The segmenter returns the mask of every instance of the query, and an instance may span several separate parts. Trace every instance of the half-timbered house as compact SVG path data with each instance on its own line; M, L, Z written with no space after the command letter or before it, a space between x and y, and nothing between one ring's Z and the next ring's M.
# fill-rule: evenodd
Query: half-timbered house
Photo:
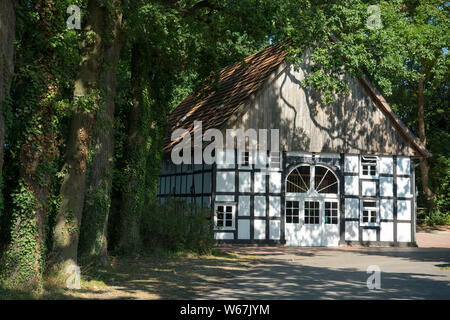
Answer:
M215 238L220 242L251 244L284 244L292 246L334 246L354 244L409 245L415 243L416 215L415 168L418 160L432 156L402 122L366 77L356 78L345 76L350 92L328 105L321 104L320 94L311 88L304 88L300 85L311 65L307 57L298 72L286 59L287 52L276 44L220 71L219 85L205 94L191 94L169 116L169 131L164 150L166 156L159 179L158 196L162 203L171 196L214 208ZM225 163L172 164L170 154L178 140L172 141L170 133L182 127L193 134L195 121L201 121L203 131L214 127L225 133L225 129L279 129L279 150L260 150L257 145L247 144L244 150L230 149L222 151L234 161Z

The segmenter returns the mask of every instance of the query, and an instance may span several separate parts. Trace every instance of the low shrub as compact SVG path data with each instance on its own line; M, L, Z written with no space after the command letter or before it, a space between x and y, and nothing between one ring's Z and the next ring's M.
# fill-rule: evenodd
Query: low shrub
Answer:
M427 217L426 218L426 224L431 226L438 225L450 225L450 213L446 212L443 212L438 209L433 209L435 210L430 210Z
M189 251L201 254L210 253L214 245L213 224L211 217L212 212L210 207L200 207L193 203L173 198L166 198L165 203L152 205L149 211L143 219L143 239L145 246L156 250L161 249L173 252L184 251Z

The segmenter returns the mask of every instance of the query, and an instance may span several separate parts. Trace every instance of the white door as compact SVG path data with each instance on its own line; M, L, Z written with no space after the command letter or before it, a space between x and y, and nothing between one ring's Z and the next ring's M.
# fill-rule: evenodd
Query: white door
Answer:
M289 246L338 246L339 242L339 204L337 199L319 199L309 198L297 199L288 197L286 200L285 233L286 243Z
M286 244L289 246L300 246L301 241L300 237L301 235L300 212L303 211L303 201L296 199L286 199L286 205L285 209L286 213L285 220L285 234Z
M338 246L340 237L339 218L339 204L338 200L331 199L325 199L323 202L323 229L322 246Z

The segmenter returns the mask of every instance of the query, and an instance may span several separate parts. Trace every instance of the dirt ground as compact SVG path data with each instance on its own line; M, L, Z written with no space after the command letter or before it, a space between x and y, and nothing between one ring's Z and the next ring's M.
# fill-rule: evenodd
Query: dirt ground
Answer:
M81 273L85 275L81 283L81 290L65 290L47 285L46 292L40 299L195 299L199 293L205 293L218 288L224 281L244 272L251 268L257 261L255 257L248 256L231 253L227 253L217 250L216 254L207 256L185 255L178 257L169 257L147 256L131 259L112 260L111 266L105 268L91 269L82 267Z

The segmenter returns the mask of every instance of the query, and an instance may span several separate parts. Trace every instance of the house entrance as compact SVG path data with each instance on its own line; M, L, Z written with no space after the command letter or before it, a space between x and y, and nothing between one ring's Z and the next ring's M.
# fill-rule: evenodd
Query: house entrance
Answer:
M308 165L304 164L292 169L287 176L286 180L285 211L285 234L286 244L290 246L338 246L339 240L339 181L335 173L330 169L322 165Z

